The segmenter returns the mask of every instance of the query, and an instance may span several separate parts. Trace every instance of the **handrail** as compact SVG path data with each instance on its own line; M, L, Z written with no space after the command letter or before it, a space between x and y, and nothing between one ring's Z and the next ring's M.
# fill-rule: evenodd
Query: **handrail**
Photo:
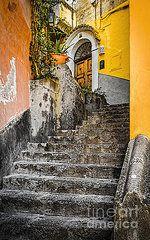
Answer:
M149 199L150 187L149 183L150 175L150 140L146 136L142 135L138 135L135 139L130 141L125 158L119 181L115 198L115 223L114 240L129 240L133 239L140 240L150 240L150 208Z
M127 152L125 158L125 159L120 177L116 194L116 198L115 199L116 203L120 203L123 202L125 197L127 193L129 193L133 192L137 194L142 198L145 198L147 193L146 185L146 181L148 177L148 173L149 169L147 169L148 164L150 160L149 161L150 147L150 143L149 139L145 136L141 135L139 135L134 139L136 140L131 140L128 146Z

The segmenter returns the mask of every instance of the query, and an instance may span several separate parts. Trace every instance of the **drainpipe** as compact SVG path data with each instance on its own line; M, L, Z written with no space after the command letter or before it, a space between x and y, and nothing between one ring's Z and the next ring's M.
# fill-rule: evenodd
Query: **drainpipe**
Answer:
M100 0L100 19L102 16L102 0Z
M72 0L72 29L74 26L74 2L77 0Z

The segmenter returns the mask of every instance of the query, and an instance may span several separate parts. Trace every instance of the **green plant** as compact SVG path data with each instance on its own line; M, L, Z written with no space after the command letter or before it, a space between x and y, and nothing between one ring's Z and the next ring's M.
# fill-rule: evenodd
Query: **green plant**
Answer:
M83 85L82 87L81 85L82 91L82 92L84 95L92 92L92 88L91 85Z
M48 77L52 75L51 65L52 61L51 53L53 52L55 43L57 38L61 39L62 37L62 33L59 29L50 26L50 20L49 16L50 10L55 5L57 0L31 0L32 12L32 20L31 27L32 35L32 39L30 47L30 59L31 63L32 77L33 79L42 78Z
M67 52L67 51L70 47L71 46L66 46L66 45L61 43L60 39L56 39L56 43L53 53L58 54L63 54Z

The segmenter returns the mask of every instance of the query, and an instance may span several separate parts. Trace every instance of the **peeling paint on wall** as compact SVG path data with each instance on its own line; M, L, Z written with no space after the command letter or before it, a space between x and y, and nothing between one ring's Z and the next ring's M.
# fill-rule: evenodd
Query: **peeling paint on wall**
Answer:
M12 59L10 61L10 70L8 76L7 74L7 79L5 85L4 83L4 79L3 79L1 71L0 72L0 103L2 103L6 104L14 101L16 97L17 92L16 87L16 70L15 59L13 56Z
M10 123L12 119L20 116L24 111L28 110L30 106L29 97L30 68L29 53L31 36L30 23L30 0L19 0L11 1L18 5L13 12L8 9L9 0L4 0L0 2L0 64L0 120L0 129L2 129Z

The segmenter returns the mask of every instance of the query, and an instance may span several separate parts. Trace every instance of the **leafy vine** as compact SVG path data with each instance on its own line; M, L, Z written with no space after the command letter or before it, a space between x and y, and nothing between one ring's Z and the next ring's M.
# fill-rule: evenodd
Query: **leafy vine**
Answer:
M50 23L50 9L52 9L55 4L59 2L58 0L31 0L32 14L32 20L31 27L32 35L32 39L30 47L30 56L32 75L32 79L46 78L52 75L51 69L51 65L52 61L51 54L53 51L54 46L56 41L56 38L61 38L61 31L53 26L51 28Z

